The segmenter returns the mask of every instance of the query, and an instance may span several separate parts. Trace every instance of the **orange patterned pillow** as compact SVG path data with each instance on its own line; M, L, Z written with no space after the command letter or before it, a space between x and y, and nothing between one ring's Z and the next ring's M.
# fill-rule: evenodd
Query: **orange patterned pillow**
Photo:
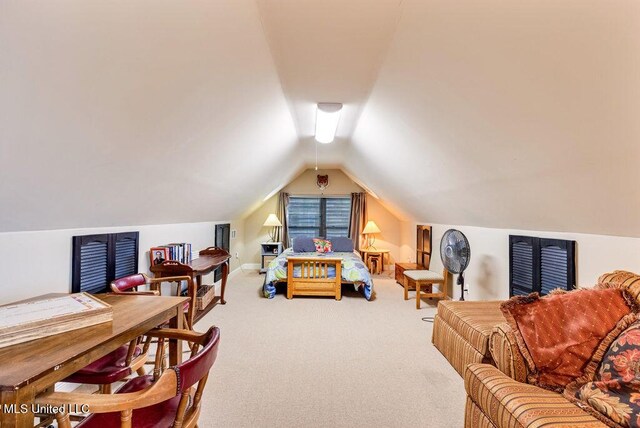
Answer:
M515 334L517 342L530 370L529 382L551 390L560 391L569 383L582 375L586 366L600 343L624 316L632 312L628 296L624 290L613 288L611 289L583 289L564 294L553 295L541 298L535 293L525 296L514 297L501 305L501 309Z

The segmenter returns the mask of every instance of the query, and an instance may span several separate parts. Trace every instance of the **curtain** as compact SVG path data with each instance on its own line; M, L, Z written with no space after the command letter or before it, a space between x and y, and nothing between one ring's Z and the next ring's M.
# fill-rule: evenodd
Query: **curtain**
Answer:
M362 245L361 237L361 233L368 220L368 215L366 199L366 193L362 192L363 193L351 193L351 211L349 229L349 236L353 241L355 250L359 251Z
M290 193L280 192L278 199L277 213L276 214L278 218L282 224L282 227L278 228L276 232L275 239L276 242L282 242L284 250L285 249L290 247L289 242L287 216L287 208L289 204Z

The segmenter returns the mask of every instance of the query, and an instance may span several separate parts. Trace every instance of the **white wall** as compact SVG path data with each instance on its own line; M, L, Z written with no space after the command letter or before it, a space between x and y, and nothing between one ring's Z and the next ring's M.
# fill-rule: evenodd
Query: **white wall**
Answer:
M506 299L509 295L508 281L509 277L509 255L508 240L509 235L520 235L575 240L577 256L576 267L578 285L591 287L602 273L618 269L622 269L640 272L640 238L632 238L572 233L547 232L524 230L486 228L479 227L432 224L433 230L433 252L430 270L442 270L442 264L439 254L440 239L448 228L455 228L463 232L469 240L471 248L471 262L465 274L465 281L469 292L465 297L472 300ZM403 261L415 259L415 223L406 222L404 228L403 239L411 239L403 244ZM459 298L460 292L454 280L453 291L454 298ZM418 224L430 224L428 221Z
M198 250L214 245L215 225L224 222L203 222L199 223L173 224L146 226L52 230L46 231L0 233L0 268L3 278L0 290L0 305L46 293L65 293L71 291L72 236L79 235L133 231L139 231L139 271L148 273L148 248L174 242L191 242L194 250ZM231 222L231 228L237 230L236 238L231 240L231 271L239 266L239 262L235 255L236 251L240 257L243 251L242 222ZM205 283L212 283L212 275L205 277Z

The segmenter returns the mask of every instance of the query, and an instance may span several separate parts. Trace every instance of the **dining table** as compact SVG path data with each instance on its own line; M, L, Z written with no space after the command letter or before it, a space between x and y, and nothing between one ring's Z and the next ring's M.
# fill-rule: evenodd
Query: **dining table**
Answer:
M34 399L40 393L54 387L55 383L61 381L73 373L151 330L168 322L170 328L183 329L183 307L188 297L136 295L119 295L108 293L94 295L112 307L112 321L102 323L0 348L0 428L19 428L34 427ZM169 362L172 366L181 362L182 346L179 341L172 340L169 344ZM48 299L66 294L55 293L39 296L22 302L27 302L39 299Z

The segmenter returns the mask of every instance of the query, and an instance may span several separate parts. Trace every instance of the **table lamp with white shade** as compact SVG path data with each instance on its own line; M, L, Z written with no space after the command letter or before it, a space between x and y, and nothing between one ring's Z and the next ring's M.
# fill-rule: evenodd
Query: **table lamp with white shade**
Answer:
M381 231L375 222L370 220L365 226L362 232L363 235L366 235L367 241L367 245L368 245L366 249L370 250L371 249L375 250L375 247L373 245L375 242L375 238L374 234L381 233Z
M270 238L270 242L275 242L275 239L277 231L277 227L282 227L282 224L278 218L275 214L269 214L264 224L262 225L265 227L272 227L272 229L270 233L269 234Z

